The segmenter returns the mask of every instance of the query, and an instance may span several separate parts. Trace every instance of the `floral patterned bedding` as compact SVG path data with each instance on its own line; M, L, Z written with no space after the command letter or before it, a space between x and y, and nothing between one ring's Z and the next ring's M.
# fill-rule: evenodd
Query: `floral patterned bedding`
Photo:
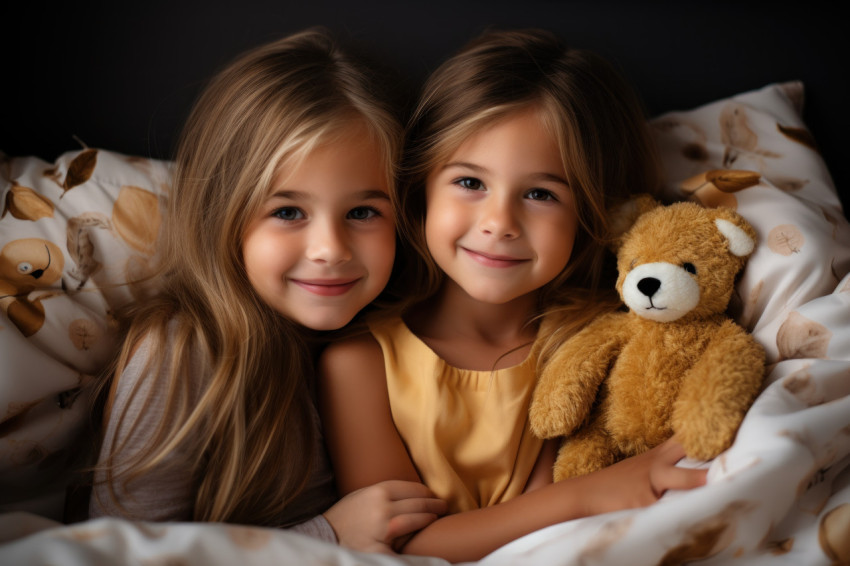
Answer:
M701 559L704 564L835 564L850 560L850 228L816 144L800 119L804 92L801 84L784 82L687 111L669 113L651 120L667 173L666 197L734 207L756 227L760 241L737 287L731 311L767 350L767 384L747 415L732 448L712 462L682 462L710 469L708 486L687 492L667 494L654 506L567 522L528 535L487 556L480 564L674 564ZM53 165L34 158L4 158L0 164L0 468L0 548L0 564L108 564L119 563L244 564L314 563L331 564L444 564L433 558L359 554L291 532L217 524L154 524L105 519L68 525L60 524L65 494L86 421L86 388L113 348L111 311L126 301L144 298L155 282L145 280L159 225L161 202L168 194L169 164L86 148L63 155Z

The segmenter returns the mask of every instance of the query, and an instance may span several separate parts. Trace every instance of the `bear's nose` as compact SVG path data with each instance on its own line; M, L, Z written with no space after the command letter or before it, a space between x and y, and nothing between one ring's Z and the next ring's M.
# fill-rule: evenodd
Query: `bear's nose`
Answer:
M661 284L660 280L652 277L642 278L637 284L637 287L642 293L648 297L652 297L657 291L660 288Z

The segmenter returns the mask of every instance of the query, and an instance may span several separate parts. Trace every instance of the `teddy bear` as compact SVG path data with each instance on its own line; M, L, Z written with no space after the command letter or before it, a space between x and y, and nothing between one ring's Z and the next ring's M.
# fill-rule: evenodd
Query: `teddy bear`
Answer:
M555 481L588 473L650 449L676 434L689 458L704 461L715 457L730 446L744 416L763 384L765 352L752 336L725 314L737 277L756 244L756 232L735 210L724 208L709 209L688 201L665 206L644 200L631 227L613 245L617 258L618 279L615 287L628 310L602 314L566 341L544 362L532 399L529 416L532 432L542 438L564 437L553 471Z
M0 306L10 320L26 338L33 335L42 327L45 317L44 307L42 301L56 294L51 292L43 293L33 300L28 296L38 289L47 289L60 279L64 265L64 257L60 249L50 241L37 238L26 238L11 241L0 249Z

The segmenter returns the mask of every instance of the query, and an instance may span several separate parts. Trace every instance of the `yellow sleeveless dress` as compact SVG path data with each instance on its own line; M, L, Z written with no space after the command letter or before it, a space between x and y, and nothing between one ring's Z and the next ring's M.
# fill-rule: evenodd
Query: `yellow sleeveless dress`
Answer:
M528 426L528 408L536 377L535 365L531 356L519 365L494 371L476 371L451 367L409 330L401 319L395 319L370 327L383 350L392 417L423 482L439 497L447 501L451 513L493 505L519 495L525 487L541 448L543 442L533 436Z

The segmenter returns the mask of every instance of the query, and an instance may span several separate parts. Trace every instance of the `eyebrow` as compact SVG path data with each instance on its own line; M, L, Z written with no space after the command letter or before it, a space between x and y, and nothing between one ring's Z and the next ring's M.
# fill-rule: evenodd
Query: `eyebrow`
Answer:
M271 198L280 198L292 200L301 201L309 199L310 195L308 191L288 190L275 191L271 196ZM390 196L387 192L380 189L365 189L354 194L355 199L360 200L364 200L381 199L390 200Z
M569 183L563 178L554 174L546 172L538 172L529 175L529 179L535 180L556 182L569 187ZM466 168L480 174L489 173L488 169L472 163L464 162L450 162L443 166L441 170L445 170L454 167Z

